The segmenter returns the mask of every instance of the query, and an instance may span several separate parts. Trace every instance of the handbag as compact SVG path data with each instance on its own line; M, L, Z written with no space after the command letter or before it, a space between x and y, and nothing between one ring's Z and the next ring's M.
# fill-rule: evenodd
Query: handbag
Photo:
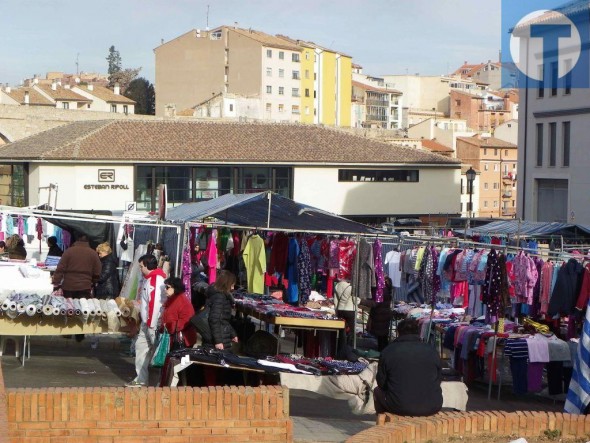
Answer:
M212 343L213 340L209 322L210 305L206 304L198 313L191 318L190 323L195 327L197 331L202 337L203 343Z
M151 360L151 366L153 367L160 368L164 366L166 358L170 348L170 336L166 329L160 334L158 343L155 351Z
M182 331L176 331L171 338L172 344L171 342L170 350L173 351L186 348Z

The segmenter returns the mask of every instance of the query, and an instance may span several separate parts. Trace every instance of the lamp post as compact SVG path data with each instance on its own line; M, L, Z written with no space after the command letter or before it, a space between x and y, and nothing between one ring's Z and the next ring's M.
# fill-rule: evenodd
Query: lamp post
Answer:
M467 179L468 187L469 198L468 211L469 215L468 216L469 219L473 217L473 205L472 201L473 189L473 182L476 176L476 172L471 166L466 172L465 174Z

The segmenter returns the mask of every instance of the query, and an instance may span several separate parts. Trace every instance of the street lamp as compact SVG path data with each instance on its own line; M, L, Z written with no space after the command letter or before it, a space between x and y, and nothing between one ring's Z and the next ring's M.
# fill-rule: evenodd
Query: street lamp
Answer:
M465 174L467 179L468 187L469 199L468 210L469 214L469 218L473 218L473 205L472 201L473 189L473 181L475 180L476 176L476 172L471 166L466 172Z

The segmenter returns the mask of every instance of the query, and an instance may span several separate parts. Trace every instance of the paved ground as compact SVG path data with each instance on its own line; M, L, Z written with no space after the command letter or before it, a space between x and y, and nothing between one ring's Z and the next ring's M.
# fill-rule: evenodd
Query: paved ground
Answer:
M31 357L22 368L20 360L14 357L14 350L8 349L1 359L6 388L17 387L120 386L135 376L133 359L123 352L128 349L128 343L114 336L100 336L97 349L92 349L89 338L78 344L73 338L53 337L32 337ZM332 399L311 392L291 390L290 409L294 425L295 442L342 442L348 437L374 425L375 419L373 415L356 416L351 413L345 401ZM544 410L561 411L564 403L534 395L515 397L510 392L510 388L503 389L501 402L496 399L498 391L494 390L493 400L487 401L487 385L476 385L470 388L468 410L482 410L491 409L511 411L518 410Z

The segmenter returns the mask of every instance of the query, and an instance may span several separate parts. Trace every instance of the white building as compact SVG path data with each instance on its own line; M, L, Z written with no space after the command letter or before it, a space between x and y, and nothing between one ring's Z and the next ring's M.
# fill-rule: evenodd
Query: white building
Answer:
M557 78L557 60L545 60L548 66L555 67L555 76L551 75L539 87L526 89L526 83L520 91L519 126L519 137L518 216L529 221L570 222L590 224L590 207L588 193L590 186L590 155L588 151L588 141L590 137L590 114L588 110L590 99L590 91L589 87L577 88L568 85L567 76ZM520 54L529 54L530 60L543 60L543 55L529 53L528 48L529 40L520 34L521 28L513 31L521 37ZM583 2L572 3L570 12L583 15L582 20L587 21L589 5ZM551 23L552 17L542 15L533 20L545 23ZM560 46L559 55L568 54L569 48ZM583 50L588 52L588 47L584 45ZM544 54L546 58L552 55Z
M26 190L24 205L40 204L39 189L53 184L58 186L57 209L123 209L129 201L136 201L139 209L155 211L157 204L157 188L160 183L167 183L169 205L213 198L223 194L272 190L301 202L341 215L378 223L392 217L443 216L460 214L460 161L421 150L396 146L335 130L306 125L225 123L216 122L128 121L78 122L56 128L5 146L0 152L0 169L5 164L18 173L13 176L0 176L0 182L21 179Z
M72 91L91 100L87 107L87 110L128 114L134 114L135 101L121 94L119 85L115 84L113 90L106 87L89 84L84 86L76 86L72 87Z

